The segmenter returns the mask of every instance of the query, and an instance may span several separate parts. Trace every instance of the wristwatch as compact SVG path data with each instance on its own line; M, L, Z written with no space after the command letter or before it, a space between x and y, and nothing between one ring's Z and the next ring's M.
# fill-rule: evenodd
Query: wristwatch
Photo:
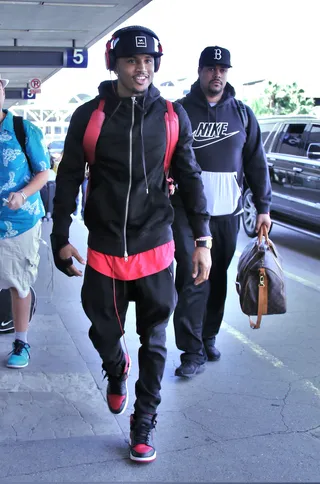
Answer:
M210 238L211 239L207 239L197 240L195 242L195 246L198 247L204 247L208 249L211 249L212 247L212 239Z

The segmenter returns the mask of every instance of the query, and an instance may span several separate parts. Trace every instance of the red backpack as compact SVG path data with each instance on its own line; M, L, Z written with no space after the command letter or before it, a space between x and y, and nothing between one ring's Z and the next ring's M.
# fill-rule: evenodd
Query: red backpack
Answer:
M166 150L164 160L164 172L168 183L170 196L174 190L173 179L168 177L171 160L179 138L179 119L173 108L173 104L168 100L166 101L167 107L167 112L165 113L165 117L167 141ZM89 167L95 162L95 152L96 146L105 117L104 108L105 104L105 100L100 100L98 107L91 115L83 139L83 146Z

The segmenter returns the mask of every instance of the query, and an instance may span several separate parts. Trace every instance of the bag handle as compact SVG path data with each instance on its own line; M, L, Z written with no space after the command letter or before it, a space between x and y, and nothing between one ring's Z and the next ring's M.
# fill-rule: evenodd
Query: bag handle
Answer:
M259 271L258 297L258 311L257 320L258 321L254 322L249 315L250 328L254 329L259 329L261 324L262 316L263 314L267 314L268 310L268 280L265 268L260 268Z
M266 225L264 224L263 223L260 227L258 234L258 241L260 245L262 242L263 237L264 237L267 244L269 245L270 241L268 234L268 230Z
M259 271L258 297L258 311L257 320L258 321L254 322L249 315L250 328L254 329L259 329L261 324L262 316L263 314L267 314L268 310L268 280L265 268L260 268ZM261 244L264 236L266 242L269 246L273 247L273 245L269 238L267 226L264 224L262 224L259 230L258 235L258 243Z

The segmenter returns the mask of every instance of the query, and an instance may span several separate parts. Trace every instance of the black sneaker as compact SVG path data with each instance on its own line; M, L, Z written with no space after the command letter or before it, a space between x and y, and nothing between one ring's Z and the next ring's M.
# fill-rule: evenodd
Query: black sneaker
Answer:
M184 361L175 371L175 376L184 377L189 378L201 373L205 370L205 365L203 364L199 364L189 361Z
M15 331L14 326L12 318L11 320L0 321L0 333L11 333Z
M204 346L207 357L209 361L217 361L220 359L221 355L220 351L216 348L215 343L215 338L212 340L204 341Z
M133 413L130 418L130 459L137 462L148 463L154 461L156 458L156 451L153 442L153 430L157 424L156 419L157 415L148 415L136 417Z
M131 360L129 355L125 354L125 364L123 372L120 377L108 376L108 382L106 398L109 409L113 414L120 415L125 412L127 407L129 398L127 384L127 380L131 366Z

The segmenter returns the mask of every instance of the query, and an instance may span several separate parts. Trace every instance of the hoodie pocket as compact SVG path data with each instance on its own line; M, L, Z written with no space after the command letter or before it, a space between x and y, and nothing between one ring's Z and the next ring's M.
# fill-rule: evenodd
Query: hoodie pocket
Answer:
M203 182L205 195L207 200L207 210L211 216L215 216L228 215L234 213L237 208L239 200L241 196L241 190L237 181L237 172L209 172L203 171L201 176Z

